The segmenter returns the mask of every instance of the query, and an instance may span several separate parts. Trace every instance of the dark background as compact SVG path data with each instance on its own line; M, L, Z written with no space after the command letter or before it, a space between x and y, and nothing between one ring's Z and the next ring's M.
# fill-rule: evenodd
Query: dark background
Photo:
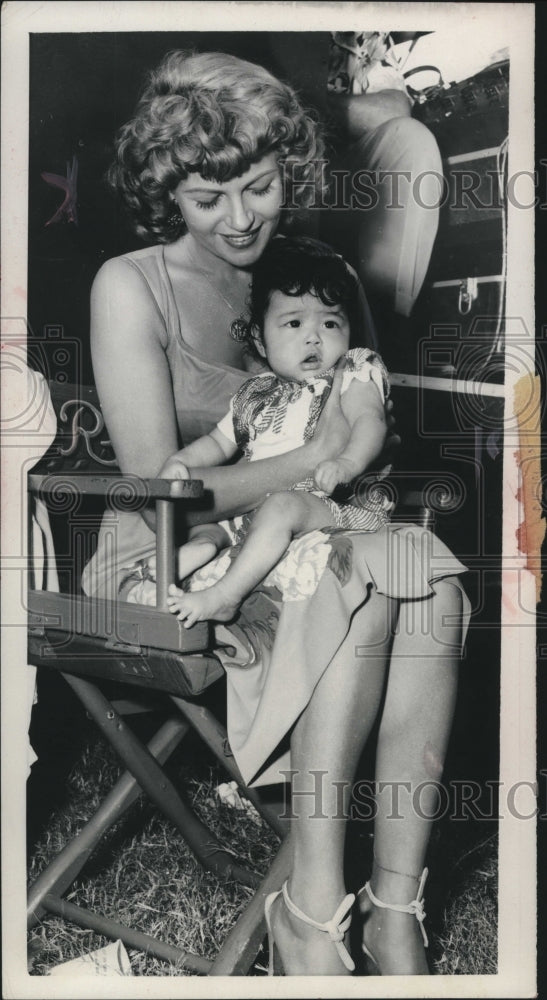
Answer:
M86 385L93 380L88 346L89 292L94 276L104 260L142 245L128 227L118 204L104 184L104 175L112 157L115 130L131 115L148 70L156 66L166 52L174 48L228 52L261 64L296 87L304 103L324 119L321 98L326 89L329 34L322 32L233 32L154 32L34 34L30 36L29 258L29 291L28 314L31 338L38 352L36 365L51 368L50 375L57 376L53 348L44 346L60 337L79 341L78 375ZM477 313L494 314L497 307L497 286L481 285L478 302L465 321L457 311L457 290L427 292L432 280L501 272L501 234L499 213L484 210L478 216L470 204L465 212L443 209L440 228L423 294L415 312L419 319L418 332L433 322L446 325L458 320L460 338L464 338ZM506 80L499 78L497 100L485 99L484 87L474 86L475 103L461 88L451 97L444 93L424 120L436 135L443 157L499 144L507 130ZM64 177L75 156L77 160L77 223L64 220L47 225L64 198L61 190L48 184L41 176L44 171ZM452 103L451 117L444 119L440 101ZM481 378L497 378L491 367ZM413 113L423 117L424 112L416 104ZM351 247L342 248L351 259ZM487 160L482 168L496 166Z
M88 347L89 293L94 276L105 259L143 245L132 233L102 178L112 158L113 138L117 128L131 116L145 76L171 48L227 51L260 62L276 71L268 34L253 33L251 47L244 33L126 33L35 34L31 36L30 58L29 243L29 294L28 313L31 339L41 341L61 335L68 340L76 339L81 344L79 363L84 384L93 381ZM76 155L78 163L78 223L62 222L46 225L63 199L62 191L47 184L40 175L45 170L65 177L67 165ZM46 360L51 365L51 352L46 351Z

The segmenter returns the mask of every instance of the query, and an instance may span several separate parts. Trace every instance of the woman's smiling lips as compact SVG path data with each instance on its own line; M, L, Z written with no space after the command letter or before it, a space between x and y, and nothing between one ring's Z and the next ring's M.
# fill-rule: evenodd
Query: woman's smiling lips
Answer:
M253 244L257 238L262 227L259 226L247 233L239 235L232 235L223 233L219 234L229 245L235 248L245 248Z

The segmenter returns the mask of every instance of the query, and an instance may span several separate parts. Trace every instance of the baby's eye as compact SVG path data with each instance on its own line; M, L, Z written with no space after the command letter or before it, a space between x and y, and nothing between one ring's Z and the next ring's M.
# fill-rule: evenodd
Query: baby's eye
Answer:
M339 328L339 325L338 321L334 320L326 320L324 326L328 329Z
M298 319L290 319L285 325L292 328L296 328L300 327L301 323L302 322Z

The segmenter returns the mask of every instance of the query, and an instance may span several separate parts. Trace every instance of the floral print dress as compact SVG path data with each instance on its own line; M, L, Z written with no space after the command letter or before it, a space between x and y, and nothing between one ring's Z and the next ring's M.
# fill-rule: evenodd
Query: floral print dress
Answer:
M332 384L334 367L326 372L308 378L305 382L283 379L272 372L265 372L248 379L233 397L228 412L217 427L244 455L249 462L265 459L297 449L312 438ZM311 492L325 503L328 523L332 521L336 527L372 531L388 522L391 506L384 492L370 488L390 470L385 469L367 474L365 482L357 482L338 491L334 499L316 487L312 477L293 485L292 489ZM383 404L389 396L389 380L387 371L378 354L369 349L360 348L347 351L341 389L342 396L354 379L363 383L374 382ZM220 522L234 545L243 541L251 519L249 514ZM360 498L356 504L356 490Z

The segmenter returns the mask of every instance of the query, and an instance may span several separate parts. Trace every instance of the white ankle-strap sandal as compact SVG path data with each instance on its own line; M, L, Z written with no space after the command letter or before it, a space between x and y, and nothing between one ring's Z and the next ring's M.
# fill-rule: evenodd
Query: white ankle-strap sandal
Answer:
M381 908L404 913L413 914L419 923L425 947L428 947L428 938L423 923L426 915L424 910L423 897L424 888L428 873L428 869L425 867L419 880L418 892L415 899L407 904L403 904L387 903L376 897L370 886L370 882L367 882L357 895L366 892L369 898L374 905ZM363 944L363 950L370 959L375 962L374 956L371 955Z
M333 943L344 966L350 971L355 970L355 965L344 943L344 937L351 924L351 909L355 900L355 894L348 894L340 904L331 919L323 923L314 920L297 907L289 897L287 886L287 882L284 882L282 889L267 896L265 903L265 917L268 930L269 946L269 962L268 975L274 975L274 940L271 925L271 910L273 902L282 894L284 902L290 912L299 919L316 929L327 933Z

